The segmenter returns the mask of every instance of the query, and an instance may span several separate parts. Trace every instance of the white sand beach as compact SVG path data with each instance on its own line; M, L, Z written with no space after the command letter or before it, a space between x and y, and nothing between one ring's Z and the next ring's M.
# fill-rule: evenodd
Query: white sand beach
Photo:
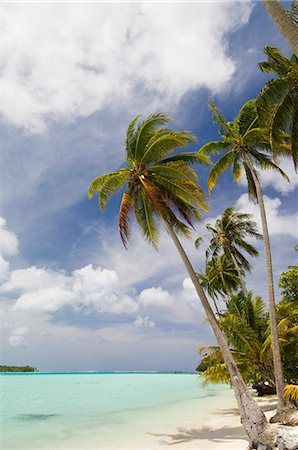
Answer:
M194 422L187 427L182 427L172 434L162 434L154 436L154 439L146 439L147 443L143 442L138 444L137 448L144 450L161 450L171 447L176 450L247 450L248 446L248 441L240 421L240 417L236 407L236 403L233 399L225 408L221 408L212 416L206 415L199 425L194 416ZM276 400L274 396L270 396L257 399L268 419L273 415L276 408Z

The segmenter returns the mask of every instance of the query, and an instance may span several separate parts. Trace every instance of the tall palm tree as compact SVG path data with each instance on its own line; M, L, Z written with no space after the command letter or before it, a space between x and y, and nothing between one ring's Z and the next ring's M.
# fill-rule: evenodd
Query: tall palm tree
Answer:
M269 136L267 130L259 128L259 125L255 101L251 99L243 106L234 122L227 122L212 102L210 102L210 107L213 113L214 121L218 123L221 131L221 140L216 142L211 142L206 144L199 150L199 154L203 156L213 152L224 151L224 155L214 164L209 174L208 183L209 191L212 191L220 175L231 165L234 178L238 183L244 170L247 179L249 196L258 202L261 216L263 236L265 252L267 287L272 340L272 346L275 376L276 386L278 401L278 414L280 415L285 409L288 404L284 398L283 394L284 386L284 380L278 335L276 315L271 253L269 235L266 214L262 190L257 171L257 169L272 169L287 178L286 174L276 165L268 155L260 150L260 147L270 149Z
M277 48L270 46L266 46L264 50L269 61L259 62L259 67L262 71L275 74L277 77L268 81L260 93L257 99L257 107L259 119L262 125L269 123L270 131L270 141L274 156L281 154L281 150L284 149L283 154L292 156L296 171L297 170L298 158L298 58L294 53L290 59L283 56ZM285 133L289 131L289 142L283 146L277 145L285 140Z
M257 227L255 222L251 220L252 215L239 212L235 212L231 206L225 210L220 218L216 220L215 225L207 224L206 226L212 237L206 252L207 257L213 257L219 254L222 250L228 258L232 261L237 271L239 280L242 288L245 293L248 293L243 279L243 269L246 271L250 271L251 265L243 253L243 250L251 256L258 256L258 252L256 248L245 239L250 238L262 239L262 235L257 231Z
M208 158L192 153L179 153L173 156L167 155L177 148L182 148L194 141L194 136L186 131L179 132L163 127L171 119L163 114L155 114L137 125L138 117L133 120L128 127L126 138L126 157L127 167L108 174L102 175L91 183L88 193L90 198L98 192L100 206L102 210L111 194L121 190L123 185L125 188L120 205L119 216L119 230L122 240L125 245L129 238L130 228L130 217L133 212L146 240L156 246L158 242L158 219L162 222L178 251L197 292L221 350L229 371L243 424L251 442L273 445L268 423L263 413L251 396L234 361L227 342L220 328L194 270L180 242L177 233L188 235L190 226L200 215L197 208L207 209L203 193L197 185L197 175L190 166L191 163L206 162Z
M291 13L285 10L281 4L278 0L263 0L263 4L271 18L280 32L286 40L293 51L298 57L298 29L296 20L297 10L297 0L292 1L292 9Z

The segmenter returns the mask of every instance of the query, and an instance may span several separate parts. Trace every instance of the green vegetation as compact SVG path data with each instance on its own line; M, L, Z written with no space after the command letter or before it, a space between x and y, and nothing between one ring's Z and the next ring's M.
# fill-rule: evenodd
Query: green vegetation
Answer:
M283 299L276 307L273 280L271 251L264 200L259 175L259 170L273 170L288 180L287 176L278 165L278 156L291 156L297 169L298 141L298 125L297 57L286 60L275 47L265 47L268 61L260 63L261 70L275 73L279 77L268 82L256 101L251 99L243 105L234 121L227 121L211 100L210 105L214 121L219 125L220 141L206 143L198 152L169 153L195 142L195 137L188 131L175 131L166 127L170 118L163 113L155 114L140 122L138 115L128 126L125 140L126 167L98 177L91 184L88 191L89 198L98 195L101 211L111 196L122 191L118 220L120 236L125 247L130 238L131 230L131 218L134 214L145 240L157 249L159 237L159 224L163 225L174 244L193 283L218 343L218 347L200 347L201 352L208 350L199 367L207 382L226 382L232 384L238 404L242 422L253 448L273 448L272 431L263 412L251 396L246 383L265 381L276 387L278 402L278 413L275 418L282 417L282 423L293 422L293 408L287 399L296 396L297 371L295 359L298 348L297 267L292 267L280 277ZM210 244L207 251L205 272L196 273L182 246L178 236L190 238L193 225L200 219L200 210L207 210L205 196L198 184L198 177L191 164L210 164L209 154L221 152L222 156L212 165L208 180L209 193L213 190L220 176L231 166L234 179L238 183L243 173L246 177L249 198L258 203L262 222L262 235L258 231L249 214L236 212L231 208L226 209L214 226L208 224L207 229L211 235ZM262 299L248 292L245 282L245 274L252 267L249 258L258 256L257 250L247 239L254 238L261 239L263 234L266 276L268 296L268 313ZM220 312L216 302L219 296L225 301L225 309ZM211 307L205 291L209 294L214 303L216 315ZM283 374L291 385L285 389ZM203 238L198 238L195 245L198 249Z
M258 117L259 117L261 126L269 126L270 137L270 143L274 156L281 154L292 157L296 171L297 170L298 156L298 58L294 53L290 59L285 58L276 47L268 46L264 50L269 61L259 63L260 69L264 72L275 73L277 77L267 82L257 99ZM280 144L288 144L280 146Z
M28 366L9 366L1 365L0 368L0 372L36 372L39 370L36 368L34 368L27 365Z

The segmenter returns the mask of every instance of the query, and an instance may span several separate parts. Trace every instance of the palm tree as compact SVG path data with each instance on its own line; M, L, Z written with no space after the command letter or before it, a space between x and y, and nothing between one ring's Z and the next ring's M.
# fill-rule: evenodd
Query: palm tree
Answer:
M244 255L243 251L247 252L250 256L258 256L258 252L255 247L246 240L247 237L252 238L262 239L262 235L258 233L256 223L250 219L253 215L236 212L230 207L223 212L221 218L217 219L214 226L207 224L206 226L208 230L212 235L209 246L206 252L206 256L215 257L221 250L232 261L237 271L239 280L242 288L245 293L248 293L243 278L243 269L250 272L251 265Z
M180 242L177 233L189 235L189 228L193 222L199 218L198 208L207 209L203 193L197 185L197 176L189 164L209 161L205 156L200 156L195 153L179 153L169 158L168 154L177 148L182 148L194 141L194 136L186 131L178 132L163 127L171 119L163 114L155 114L137 125L139 115L128 126L126 138L126 157L127 167L108 174L102 175L91 183L88 193L90 198L98 192L100 206L102 210L110 196L125 186L119 210L119 233L125 246L130 234L130 217L133 212L142 231L145 239L156 247L158 242L158 219L162 222L178 251L197 292L221 350L229 371L240 412L242 422L251 442L273 445L268 423L263 413L251 396L234 361L227 342L220 328L194 270Z
M270 144L267 130L259 127L256 105L254 100L250 100L243 106L234 122L227 122L214 104L210 100L210 107L213 112L214 121L218 123L222 134L220 141L207 143L199 150L199 154L203 156L213 152L225 151L224 155L214 164L209 174L208 183L209 191L212 191L220 175L232 164L233 177L238 183L244 170L247 179L249 196L258 202L260 210L265 251L266 271L269 311L271 328L273 357L277 395L278 399L278 414L282 413L288 404L284 398L283 394L284 386L284 380L278 335L276 315L271 253L269 235L266 214L261 186L258 175L257 169L271 169L281 174L287 178L285 174L272 160L268 155L260 150L260 147L270 150Z
M264 50L269 61L260 62L258 65L263 72L274 73L277 77L268 81L257 98L257 104L258 114L261 124L270 124L270 141L273 153L275 156L280 154L282 149L284 149L283 154L292 156L296 171L297 170L298 158L298 58L294 53L290 60L283 56L277 48L270 46L266 46ZM288 140L284 134L289 131L289 141L288 145L281 146L277 144Z
M290 13L284 9L278 0L263 0L263 4L271 18L280 32L286 40L293 51L298 57L298 30L296 21L297 9L297 0L292 1L292 12Z
M265 305L260 297L253 298L251 292L245 295L242 291L231 296L226 305L226 309L221 315L219 319L220 326L224 332L232 349L234 358L244 378L247 383L268 382L274 387L274 379L272 359L267 336L267 316L265 312ZM230 383L229 376L220 351L217 347L209 346L199 347L199 351L211 350L211 352L203 357L203 362L206 363L207 368L202 374L206 382L220 383L218 382Z
M220 295L225 300L226 297L232 295L233 292L237 291L241 284L238 271L232 261L231 261L224 253L214 257L210 260L207 260L206 265L205 272L199 272L197 276L202 287L207 291L208 295L212 298L217 314L220 315L216 301ZM241 275L244 275L244 271L239 268L241 271Z

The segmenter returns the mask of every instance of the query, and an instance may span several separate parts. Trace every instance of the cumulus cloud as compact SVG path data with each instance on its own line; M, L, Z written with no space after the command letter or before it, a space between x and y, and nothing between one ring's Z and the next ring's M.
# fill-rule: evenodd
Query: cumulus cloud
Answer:
M169 308L173 303L173 297L166 291L159 287L157 288L154 287L145 289L140 293L139 298L140 302L143 307L156 308Z
M260 172L259 176L263 187L271 186L272 187L283 195L286 195L295 190L298 185L298 178L294 168L293 160L289 158L282 158L278 163L281 168L287 175L290 181L289 183L284 177L271 170L264 170ZM246 176L241 176L240 185L247 186Z
M148 104L151 108L177 101L189 90L205 87L215 92L222 90L230 80L235 69L234 63L227 54L225 35L248 22L252 6L248 3L238 3L236 9L233 3L134 3L89 3L87 7L81 4L55 3L5 3L3 13L4 38L3 43L3 75L2 82L5 94L3 99L2 112L6 121L35 133L43 133L46 129L48 120L72 120L77 117L87 116L107 107L120 109L127 104Z
M50 313L54 313L66 307L72 308L76 311L90 312L95 310L99 313L124 314L130 314L137 310L137 306L135 300L125 291L120 287L116 272L89 265L75 271L69 275L46 268L39 269L34 266L26 269L16 270L12 271L8 280L2 285L1 290L4 293L22 293L17 298L15 303L12 308L15 311L30 311Z
M275 198L271 198L265 195L264 200L266 211L269 231L271 235L288 235L297 238L298 214L296 213L283 213L279 211L280 207L282 204L281 200L277 197ZM249 200L248 194L242 194L238 200L235 205L236 209L253 215L254 219L257 223L260 231L262 230L260 214L258 205L254 203Z
M15 256L18 252L18 240L16 234L6 228L6 220L0 216L0 233L1 237L0 242L0 282L2 282L8 278L9 272L9 267L10 269L9 262L4 258L6 257Z

